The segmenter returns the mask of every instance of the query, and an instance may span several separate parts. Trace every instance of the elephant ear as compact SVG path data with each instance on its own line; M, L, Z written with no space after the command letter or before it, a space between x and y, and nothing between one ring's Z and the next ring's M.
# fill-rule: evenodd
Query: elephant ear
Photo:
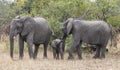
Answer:
M67 35L69 35L72 29L72 26L73 18L69 18L71 19L68 19L67 26Z
M20 19L16 19L16 18L12 20L12 24L18 27L22 27L22 22L21 24Z
M21 20L23 24L23 29L21 33L22 36L24 36L28 34L33 31L33 23L35 23L34 19L33 19L30 17L25 17L21 19Z
M20 18L20 16L16 16L14 20L16 23L16 24L18 27L22 27L25 20L25 18Z

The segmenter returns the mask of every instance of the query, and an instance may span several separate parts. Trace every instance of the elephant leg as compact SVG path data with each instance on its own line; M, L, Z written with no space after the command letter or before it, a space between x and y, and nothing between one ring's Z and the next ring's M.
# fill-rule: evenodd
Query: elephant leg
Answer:
M34 55L33 53L33 58L36 59L38 53L39 45L40 44L35 44Z
M45 43L44 46L44 53L43 54L44 58L47 58L47 51L48 43Z
M96 47L96 53L94 57L92 58L99 58L100 57L100 53L101 47L102 46L98 45Z
M108 41L108 39L104 41L106 42L102 45L101 50L101 54L100 58L105 58L105 53L107 49L106 48Z
M59 52L57 50L57 55L56 59L59 59Z
M33 38L32 37L34 36L28 35L27 39L26 43L27 41L28 50L30 59L31 58L33 58L33 51L32 47L33 43Z
M32 58L33 56L32 44L28 43L28 47L29 57Z
M10 56L13 60L13 56L14 44L14 40L12 35L10 35Z
M106 47L104 46L102 46L101 49L101 54L100 58L105 58Z
M69 54L68 59L73 59L74 58L72 54L75 49L75 48L71 46L69 50Z
M54 47L53 50L53 58L56 59L56 51Z
M24 42L21 36L19 36L19 59L22 59L24 55L23 53L24 51Z
M81 48L82 42L80 42L80 43L76 48L79 60L80 59L82 59L82 52Z
M63 56L64 53L62 48L60 48L60 53L61 59L64 59L64 54Z
M71 46L69 50L69 54L68 59L74 59L73 55L72 54L75 50L75 49L79 44L79 39L78 38L74 39L73 37L73 41Z
M64 53L65 47L65 38L62 43L62 49Z

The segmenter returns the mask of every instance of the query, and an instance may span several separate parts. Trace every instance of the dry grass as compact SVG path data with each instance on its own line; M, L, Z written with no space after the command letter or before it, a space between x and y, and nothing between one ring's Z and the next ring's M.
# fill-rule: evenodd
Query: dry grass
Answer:
M106 58L104 59L94 59L91 57L95 54L87 53L83 53L83 58L82 60L78 60L76 55L75 60L67 60L68 53L65 53L65 59L63 60L54 60L52 54L52 52L50 51L48 51L48 59L43 59L43 53L42 49L39 49L39 51L38 58L36 60L30 59L29 58L28 53L26 52L23 54L25 55L23 59L24 60L19 60L18 56L19 56L17 52L15 53L14 54L14 60L11 60L10 56L9 55L9 43L6 44L7 41L1 41L0 48L0 70L120 70L120 51L119 53L120 49L118 44L118 48L110 48L108 53L106 53ZM7 37L6 39L8 39Z

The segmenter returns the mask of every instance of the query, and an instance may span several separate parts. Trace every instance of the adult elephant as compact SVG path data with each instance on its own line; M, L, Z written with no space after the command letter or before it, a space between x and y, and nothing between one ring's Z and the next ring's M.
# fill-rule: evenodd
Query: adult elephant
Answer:
M111 35L111 29L110 25L103 21L91 21L81 20L70 18L67 20L66 20L64 24L62 29L63 35L62 39L65 40L68 35L72 34L73 38L72 40L72 44L69 50L69 55L68 59L73 59L73 55L72 54L75 49L77 49L78 57L80 59L82 59L82 55L81 48L82 42L87 43L92 45L96 45L96 53L94 57L95 58L105 58L105 54L106 46L108 42L109 38Z
M50 38L50 37L52 33L51 29L48 23L45 19L41 17L37 17L33 18L28 16L25 16L21 18L16 18L12 20L10 30L10 55L12 59L13 57L14 41L14 37L17 35L19 35L19 58L22 59L23 57L24 46L24 42L26 42L28 47L29 55L30 58L36 58L37 56L39 45L42 44L44 45L44 54L43 54L46 59L47 55L47 48ZM35 46L34 53L33 52L32 47L34 43Z

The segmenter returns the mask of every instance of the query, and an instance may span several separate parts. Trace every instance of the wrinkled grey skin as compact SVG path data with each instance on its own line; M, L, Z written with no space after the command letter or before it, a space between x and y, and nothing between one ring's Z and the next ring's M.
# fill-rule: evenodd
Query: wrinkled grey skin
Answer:
M105 58L105 54L106 46L108 42L109 38L111 35L111 29L110 25L103 21L93 21L79 20L71 18L67 20L64 24L62 29L63 35L62 39L65 40L68 35L72 34L73 38L72 40L72 44L69 50L69 55L68 59L73 59L73 55L72 54L75 48L77 49L78 57L80 59L82 59L82 55L81 48L82 42L87 43L92 45L96 45L96 53L94 57L95 58Z
M14 37L17 35L19 35L19 58L22 59L23 57L24 46L24 42L26 42L28 47L29 57L32 58L36 58L37 56L39 45L42 44L44 45L44 54L43 54L46 59L47 57L47 48L50 38L50 37L52 33L50 27L48 23L45 19L41 17L37 17L33 18L28 16L25 16L21 18L16 18L12 20L10 30L10 55L12 59L13 57L14 41ZM33 52L32 47L34 43L35 46L34 53Z
M53 55L54 59L59 59L59 53L61 57L62 60L63 58L63 51L62 44L62 40L58 39L54 39L51 44L53 51Z

